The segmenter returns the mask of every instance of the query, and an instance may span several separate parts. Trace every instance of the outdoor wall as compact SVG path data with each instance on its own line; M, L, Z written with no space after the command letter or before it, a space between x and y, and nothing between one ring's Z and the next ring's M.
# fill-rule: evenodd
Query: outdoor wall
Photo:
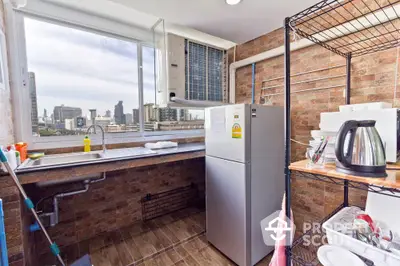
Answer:
M397 91L396 77L399 72L397 65L399 47L365 56L353 58L351 68L351 104L358 103L382 101L391 103L395 106L399 106L399 99L400 95ZM291 94L291 130L292 138L305 144L311 139L310 130L319 129L320 113L338 111L338 106L345 104L344 92L345 86L331 89L297 93ZM325 185L321 182L306 180L294 174L292 182L292 203L296 225L302 227L302 221L315 221L328 214L343 201L343 188L330 185ZM346 59L318 45L314 45L291 53L291 74L292 74L346 64ZM283 78L267 82L262 81L284 76L284 64L283 55L256 63L255 81L255 102L260 104L260 95L284 92L283 91ZM233 48L229 51L231 63L283 45L283 29L279 29L236 47L236 55ZM236 103L251 103L252 66L250 65L237 69L236 74ZM292 92L299 90L317 88L345 84L345 76L340 78L330 79L295 85L291 87ZM346 71L344 66L339 68L317 72L292 78L291 83L301 81L332 76L344 75ZM305 158L306 147L292 142L291 161L297 161ZM353 202L359 205L365 204L366 192L351 193ZM283 106L284 102L283 94L270 97L271 104ZM268 87L281 84L282 86L262 91L261 87Z
M4 90L0 88L0 106L2 113L0 117L0 145L5 145L13 143L14 139L13 134L13 129L11 100L11 96L10 87L7 83ZM6 34L5 29L4 13L4 9L3 0L0 0L0 29L1 33ZM5 68L5 74L8 74L8 72ZM8 81L8 77L6 80Z
M109 172L105 181L91 184L88 193L62 198L59 203L60 217L59 224L49 229L49 234L57 243L63 252L65 246L76 245L81 241L92 238L100 234L121 229L142 220L142 208L140 200L148 194L163 192L193 184L197 186L199 205L204 207L205 193L205 162L204 158L193 159L117 171ZM58 185L39 189L34 185L27 187L29 196L36 202L40 199L62 192L81 189L81 183ZM49 252L47 243L41 231L34 233L34 241L30 243L36 246L36 252L40 262L40 255L46 256ZM38 210L52 211L52 202L51 198L38 206Z

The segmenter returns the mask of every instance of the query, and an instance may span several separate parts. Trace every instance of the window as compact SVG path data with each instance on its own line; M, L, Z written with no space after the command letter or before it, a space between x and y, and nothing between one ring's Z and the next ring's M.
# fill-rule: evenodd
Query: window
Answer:
M186 81L185 86L185 95L186 99L194 100L223 101L223 90L224 56L224 51L219 49L214 48L187 40L185 40L185 51L186 49L185 68Z
M204 129L204 110L177 109L173 108L159 107L156 104L156 95L154 73L154 48L150 47L143 47L142 52L143 64L143 76L144 114L144 130L148 132L151 131L162 131L183 130Z
M89 126L93 124L101 125L109 133L139 131L139 108L137 46L135 42L128 41L95 33L24 17L27 62L31 105L32 127L32 134L39 137L66 135L77 135L84 134Z
M107 143L113 143L134 141L135 137L163 135L162 139L174 138L179 134L184 137L204 135L204 110L179 109L167 108L157 105L156 81L158 77L155 70L155 46L152 41L153 31L138 32L144 41L134 39L136 35L130 32L131 28L118 23L97 17L91 20L90 15L82 20L82 25L65 22L69 20L62 17L60 21L30 14L7 10L15 15L10 25L12 64L12 79L16 97L15 112L16 139L28 142L33 149L74 146L82 143L82 137L91 125L99 125L105 128ZM212 59L210 47L204 46L208 54L200 64L184 70L193 74L193 79L199 79L196 75L205 77L196 85L188 85L188 91L192 91L194 97L207 99L208 91L220 89L214 86L219 81L220 75L218 68L210 69ZM198 89L197 97L195 91L189 86ZM101 136L92 136L96 141ZM29 112L25 109L30 106ZM196 48L201 50L201 45Z

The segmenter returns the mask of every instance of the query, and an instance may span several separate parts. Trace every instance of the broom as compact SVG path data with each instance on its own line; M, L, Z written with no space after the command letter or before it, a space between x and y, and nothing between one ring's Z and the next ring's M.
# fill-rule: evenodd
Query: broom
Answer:
M56 243L52 241L48 233L42 223L39 217L34 208L34 205L30 198L27 195L19 181L18 178L8 162L6 157L2 149L0 149L0 161L5 167L12 178L14 183L17 187L24 200L25 205L31 212L50 245L50 249L53 255L55 255L59 262L62 266L66 266L66 265L61 257L59 248ZM89 256L85 255L70 266L92 266Z

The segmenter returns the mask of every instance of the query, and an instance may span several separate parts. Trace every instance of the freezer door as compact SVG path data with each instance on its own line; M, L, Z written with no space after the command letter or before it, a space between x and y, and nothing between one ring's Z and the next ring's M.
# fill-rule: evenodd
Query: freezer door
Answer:
M245 149L249 148L250 138L250 105L244 104L238 104L236 105L232 105L208 108L205 111L205 132L206 154L211 156L244 163L249 160L249 154Z
M208 241L233 261L241 266L249 265L250 254L249 249L249 241L250 234L245 231L249 232L249 205L248 196L248 181L248 173L249 167L245 164L229 161L214 157L206 156L206 234Z

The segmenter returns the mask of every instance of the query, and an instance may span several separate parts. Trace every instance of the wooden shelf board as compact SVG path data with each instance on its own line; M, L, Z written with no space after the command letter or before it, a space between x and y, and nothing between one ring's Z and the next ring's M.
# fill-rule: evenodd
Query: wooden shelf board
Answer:
M303 160L299 161L290 164L289 169L293 171L298 171L303 172L325 176L333 177L334 178L352 181L373 185L380 187L400 189L400 170L391 170L387 170L387 177L383 178L372 178L350 175L342 173L336 171L336 168L334 164L329 164L322 168L313 168L309 166L310 160ZM400 169L400 164L398 167Z

